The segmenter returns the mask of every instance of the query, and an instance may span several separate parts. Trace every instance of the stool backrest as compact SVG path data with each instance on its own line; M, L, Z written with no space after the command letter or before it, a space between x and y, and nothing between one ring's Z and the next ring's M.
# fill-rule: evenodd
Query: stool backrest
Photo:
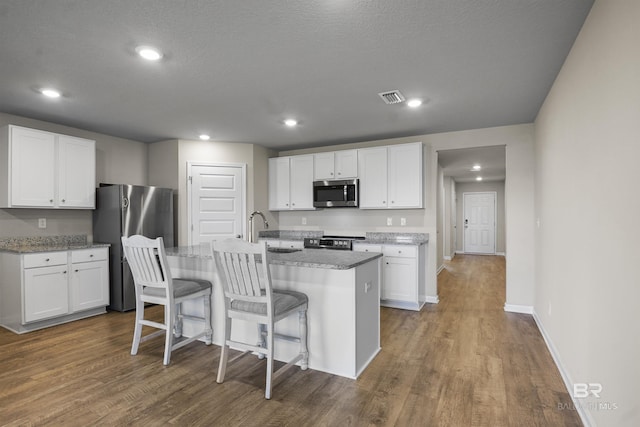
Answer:
M220 278L222 282L226 298L248 301L270 303L271 297L271 279L268 264L269 259L266 248L266 242L251 243L236 238L212 242L212 252Z
M133 236L121 238L125 256L133 275L137 293L142 291L142 287L164 288L167 292L167 297L173 294L167 291L172 288L172 280L170 272L167 267L167 260L162 237L152 239L139 235L133 235Z

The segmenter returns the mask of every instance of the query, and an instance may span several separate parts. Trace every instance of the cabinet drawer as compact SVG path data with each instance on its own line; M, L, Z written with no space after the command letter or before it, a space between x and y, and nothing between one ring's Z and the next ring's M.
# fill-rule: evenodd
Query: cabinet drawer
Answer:
M102 260L108 260L108 248L97 248L95 249L89 249L75 250L71 251L71 257L72 263L86 262Z
M382 246L380 245L364 244L359 244L355 243L354 245L353 243L353 251L364 252L378 252L378 253L382 252Z
M417 255L417 246L395 245L387 245L383 246L383 256L401 257L410 258L415 258Z
M67 264L67 251L63 252L47 252L41 253L27 254L23 255L23 264L24 268L44 267L49 266L62 265Z

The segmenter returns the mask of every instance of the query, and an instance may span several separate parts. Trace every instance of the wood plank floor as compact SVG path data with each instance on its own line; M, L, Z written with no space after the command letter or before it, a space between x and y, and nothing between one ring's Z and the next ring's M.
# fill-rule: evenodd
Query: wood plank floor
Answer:
M175 352L170 367L162 366L162 338L143 343L137 356L129 355L134 313L111 313L19 336L0 328L0 425L56 425L73 426L106 425L298 426L313 425L339 426L360 425L435 426L573 426L582 425L576 411L561 408L571 407L571 400L531 316L503 312L505 289L505 263L502 257L465 255L456 257L439 276L440 304L427 306L420 312L382 308L382 351L357 381L310 370L290 369L275 383L272 400L266 401L263 396L265 362L251 356L245 357L229 367L224 385L215 384L219 347L193 343Z

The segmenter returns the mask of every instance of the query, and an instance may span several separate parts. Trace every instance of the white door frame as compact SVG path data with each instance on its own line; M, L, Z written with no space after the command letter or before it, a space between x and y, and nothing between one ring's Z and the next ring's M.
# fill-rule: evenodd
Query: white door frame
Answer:
M247 163L233 163L207 162L187 161L187 221L188 243L189 247L193 244L192 233L193 220L192 215L192 167L197 166L230 167L240 168L242 171L243 182L242 189L242 199L241 203L242 217L242 235L246 237L247 219L246 205L247 189Z
M476 191L474 192L463 192L463 205L462 214L463 218L462 225L465 225L464 221L464 217L466 213L465 198L464 196L468 194L493 194L494 204L494 250L493 254L487 254L490 255L497 255L497 191ZM463 253L466 253L466 245L465 236L466 232L463 228L462 238L463 240L462 245Z

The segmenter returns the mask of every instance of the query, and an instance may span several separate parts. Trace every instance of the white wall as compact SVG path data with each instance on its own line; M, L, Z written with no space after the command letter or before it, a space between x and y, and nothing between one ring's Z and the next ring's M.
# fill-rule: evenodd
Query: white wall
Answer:
M597 0L584 25L535 122L536 146L536 214L541 226L536 231L537 248L535 312L569 383L601 383L603 388L600 399L579 399L589 423L602 426L640 426L640 400L637 393L640 380L640 252L638 245L640 230L637 226L640 209L638 162L640 158L640 2L636 0ZM600 409L596 404L615 404L618 409Z
M444 217L443 242L443 254L445 259L448 260L452 259L455 255L456 230L455 205L455 199L456 195L455 188L455 181L450 177L445 176L443 179L444 187L444 192L443 213Z
M147 145L143 143L110 136L84 130L8 114L0 113L0 126L11 124L95 140L96 144L96 185L102 182L113 183L146 184L147 174ZM68 234L85 234L92 238L92 210L26 209L0 209L0 237L42 236ZM47 218L47 229L41 229L37 227L38 218Z

